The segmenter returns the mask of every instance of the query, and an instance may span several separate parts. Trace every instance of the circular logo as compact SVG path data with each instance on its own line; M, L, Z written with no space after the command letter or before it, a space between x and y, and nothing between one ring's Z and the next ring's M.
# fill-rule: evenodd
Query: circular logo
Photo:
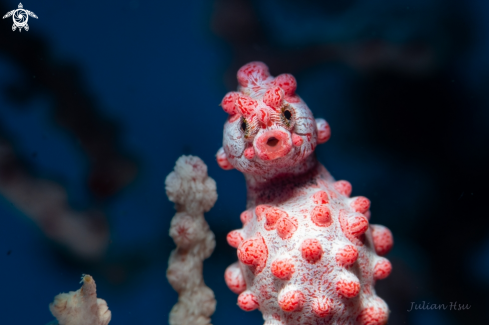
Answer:
M22 27L26 25L28 20L28 15L25 10L21 9L17 9L13 15L13 18L15 25L19 26L17 27Z

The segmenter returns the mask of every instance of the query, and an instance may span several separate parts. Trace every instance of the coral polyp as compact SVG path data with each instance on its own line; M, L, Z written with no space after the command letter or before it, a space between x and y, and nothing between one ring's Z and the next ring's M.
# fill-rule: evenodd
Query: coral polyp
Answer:
M331 133L328 123L323 119L315 119L304 101L295 93L298 84L290 73L272 77L266 65L260 62L250 62L238 71L238 91L228 93L220 104L229 115L224 127L223 147L217 153L218 164L225 170L235 168L245 175L248 194L247 208L241 215L243 228L231 231L227 238L229 244L237 249L238 262L231 265L225 272L225 280L230 289L238 295L238 306L247 311L258 309L262 312L266 325L331 324L348 324L379 325L387 323L389 310L387 304L375 294L374 283L388 276L393 267L386 258L380 257L389 251L393 243L392 235L386 227L370 225L370 201L363 196L351 197L352 185L344 180L336 181L314 155L316 146L327 141Z

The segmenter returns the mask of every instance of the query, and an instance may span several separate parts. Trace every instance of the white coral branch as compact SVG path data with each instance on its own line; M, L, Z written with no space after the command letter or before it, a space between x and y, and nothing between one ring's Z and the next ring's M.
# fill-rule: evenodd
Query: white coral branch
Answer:
M83 275L82 278L83 285L79 290L66 293L62 293L56 296L53 301L49 306L51 313L55 316L59 323L59 325L107 325L111 319L111 313L105 300L97 298L96 291L96 283L90 275Z
M177 212L171 222L170 235L178 246L170 255L167 277L170 283L179 294L178 302L171 311L169 321L171 325L205 325L210 324L210 317L215 310L216 303L213 291L204 284L202 273L204 259L210 256L215 246L215 237L204 218L203 213L209 211L217 200L216 185L214 180L207 175L207 167L200 158L192 156L182 156L177 161L174 170L166 179L166 189L168 198L175 203Z

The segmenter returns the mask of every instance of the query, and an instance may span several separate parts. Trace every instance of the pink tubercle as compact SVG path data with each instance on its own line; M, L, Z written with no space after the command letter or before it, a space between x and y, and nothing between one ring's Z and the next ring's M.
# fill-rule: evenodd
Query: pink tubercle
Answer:
M245 225L250 221L253 219L253 213L249 210L245 210L247 211L242 212L240 216L240 219L243 225Z
M331 216L331 212L328 206L324 205L320 205L315 207L314 207L312 211L311 212L311 219L315 225L319 226L320 227L327 227L331 225L333 221Z
M386 311L381 308L377 307L371 307L363 309L356 319L357 323L360 325L383 325L387 324L388 316L386 312Z
M236 92L228 92L224 97L221 103L221 105L224 111L229 114L232 115L236 114L237 112L235 104L236 100L240 93Z
M279 219L276 225L277 234L278 234L280 238L284 240L290 238L297 231L298 227L298 223L296 219L295 218L286 216Z
M239 267L238 263L234 263L228 267L225 272L225 281L229 289L236 294L239 294L245 291L247 286L244 277L240 268Z
M349 218L348 221L349 228L350 234L356 237L358 237L365 233L368 229L369 223L368 225L368 220L362 215L356 215L354 216Z
M298 147L302 145L303 143L304 142L302 137L294 133L292 135L292 142L294 146Z
M257 217L257 221L260 222L265 216L265 211L270 208L272 207L268 205L257 205L255 209L255 213Z
M244 87L248 87L249 83L252 79L256 79L265 80L270 76L268 68L264 63L255 61L256 62L251 62L243 66L238 70L237 75L237 79L240 86Z
M282 259L278 259L273 262L271 266L271 273L276 277L279 279L284 280L289 280L295 271L295 266L291 258L284 258Z
M230 231L227 236L227 241L230 246L236 249L243 240L243 238L239 231L236 230Z
M369 210L370 206L370 200L367 198L362 196L358 196L360 197L352 198L351 208L352 207L354 211L364 214L365 213Z
M392 270L392 266L390 262L386 259L385 258L381 258L376 264L374 268L374 278L375 280L379 280L387 278L390 274Z
M276 224L279 219L283 217L287 219L288 215L284 210L279 209L275 207L270 207L264 212L266 220L265 225L264 224L265 229L271 231L269 230L275 229Z
M316 204L325 204L329 203L329 201L328 194L324 191L319 191L315 193L312 198L313 198L313 203Z
M263 102L268 106L274 110L278 112L279 112L280 108L282 107L285 94L283 89L277 86L276 86L267 90L263 97Z
M289 312L298 311L302 310L304 302L305 302L305 297L303 293L301 291L297 290L292 290L294 291L289 291L279 296L278 304L283 311Z
M363 215L359 214L347 215L346 210L340 210L339 215L339 220L342 231L347 238L354 244L358 246L363 246L364 236L362 236L368 228L368 220Z
M341 194L348 197L350 196L352 191L352 187L350 183L348 181L344 180L341 180L334 183L334 188Z
M230 170L234 168L229 161L225 152L223 148L220 148L217 154L216 155L216 159L218 164L222 169L226 170Z
M238 112L245 117L251 117L255 115L255 111L258 105L258 102L250 97L242 94L239 94L236 98L235 102L235 106Z
M318 131L317 142L320 144L327 142L330 139L331 135L331 130L329 124L323 119L317 119L317 127Z
M258 274L262 271L266 264L268 257L268 248L262 236L259 233L258 236L253 238L248 239L244 241L239 245L237 253L238 255L238 259L244 264L249 266L254 274Z
M252 311L258 308L259 306L258 300L256 296L251 292L250 291L246 291L241 293L238 297L238 305L242 310L247 311Z
M253 147L254 146L251 146L246 149L245 148L244 154L245 158L249 160L253 159L255 155L255 151Z
M336 254L336 261L339 266L346 267L352 265L358 258L358 251L355 246L351 245L347 245L338 250Z
M283 89L285 94L285 100L290 103L297 103L300 101L299 97L295 94L296 88L297 90L297 82L294 76L290 74L281 74L275 78L273 83Z
M387 227L379 225L371 225L373 241L376 253L381 256L385 255L392 249L393 245L393 237L391 231Z
M301 250L302 256L308 263L314 264L320 260L324 252L321 244L318 239L314 238L310 238L304 240L301 246Z
M360 290L360 283L356 280L340 280L337 282L336 289L337 293L341 296L345 298L351 298L355 297L359 294Z
M271 122L270 114L269 109L263 108L261 109L259 109L257 115L258 121L261 123L263 128L266 128Z

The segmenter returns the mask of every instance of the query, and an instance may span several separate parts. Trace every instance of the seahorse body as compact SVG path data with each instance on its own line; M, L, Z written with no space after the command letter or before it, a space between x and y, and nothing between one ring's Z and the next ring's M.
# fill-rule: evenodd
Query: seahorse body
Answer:
M250 62L238 71L239 92L229 92L220 104L229 116L224 128L223 148L218 151L217 158L219 165L225 169L236 168L245 174L248 192L247 210L241 214L242 229L231 231L227 237L228 243L236 248L239 261L228 267L225 273L225 281L230 289L238 295L238 304L243 310L250 311L258 308L262 312L266 325L345 324L379 325L388 323L388 308L385 302L375 294L374 281L387 277L392 269L390 262L379 255L386 255L393 245L392 233L383 226L369 225L370 201L364 197L350 197L352 187L348 181L336 181L313 155L316 145L328 141L331 129L324 119L315 119L307 106L295 93L297 85L294 76L287 74L271 77L266 65L260 62Z

